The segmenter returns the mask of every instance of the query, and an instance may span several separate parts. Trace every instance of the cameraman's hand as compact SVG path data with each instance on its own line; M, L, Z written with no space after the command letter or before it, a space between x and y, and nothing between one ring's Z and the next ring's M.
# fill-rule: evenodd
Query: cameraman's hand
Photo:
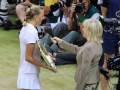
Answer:
M69 12L67 7L64 3L64 7L62 7L62 11L68 16L69 16Z
M68 9L66 5L64 3L64 7L62 7L62 11L64 12L68 11Z
M51 39L54 44L60 42L58 43L62 42L62 39L61 39L57 37L55 37L51 38Z
M71 9L71 13L74 13L75 11L76 4L72 4Z
M76 4L72 4L69 17L71 20L73 17L73 15L75 11Z

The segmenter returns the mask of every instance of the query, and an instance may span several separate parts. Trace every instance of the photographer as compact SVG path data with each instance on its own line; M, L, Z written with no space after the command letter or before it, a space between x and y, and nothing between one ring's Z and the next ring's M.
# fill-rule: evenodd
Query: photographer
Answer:
M113 58L117 52L118 50L118 43L119 39L118 35L117 35L114 33L112 33L108 32L111 26L105 25L104 29L105 31L103 35L103 42L104 40L103 47L104 57L104 61L103 68L107 70L107 62L106 62L109 58ZM120 10L120 0L103 0L103 2L101 6L102 14L104 17L109 18L117 18L115 14L116 12ZM107 81L103 75L101 75L101 90L106 90L107 88Z
M52 28L53 34L54 36L59 37L61 38L69 33L68 26L67 26L69 14L70 9L70 5L65 6L67 5L65 4L60 8L58 8L58 10L53 12L54 16L59 16L57 21L58 22L54 23L49 22L44 25L48 25ZM40 40L44 43L50 45L52 43L50 37L51 39L51 35L47 34ZM71 4L71 2L68 3Z

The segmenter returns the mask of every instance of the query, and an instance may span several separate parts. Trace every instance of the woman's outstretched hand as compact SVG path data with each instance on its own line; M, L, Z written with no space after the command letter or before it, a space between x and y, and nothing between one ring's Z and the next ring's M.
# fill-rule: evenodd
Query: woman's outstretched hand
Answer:
M58 43L62 42L62 39L61 39L57 37L54 37L52 38L51 39L54 44L56 43Z

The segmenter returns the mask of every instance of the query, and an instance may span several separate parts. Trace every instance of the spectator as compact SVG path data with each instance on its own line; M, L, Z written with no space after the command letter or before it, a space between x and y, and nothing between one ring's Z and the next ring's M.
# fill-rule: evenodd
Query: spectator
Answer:
M77 54L76 57L77 63L77 67L75 77L76 86L76 90L97 90L97 88L99 81L99 69L98 65L100 58L102 54L102 44L101 46L102 39L103 29L101 24L100 21L93 19L86 19L83 23L83 35L87 40L87 41L83 46L79 47L75 45L71 44L68 43L63 40L60 39L56 37L52 38L53 43L58 43L59 47L64 49L72 53Z

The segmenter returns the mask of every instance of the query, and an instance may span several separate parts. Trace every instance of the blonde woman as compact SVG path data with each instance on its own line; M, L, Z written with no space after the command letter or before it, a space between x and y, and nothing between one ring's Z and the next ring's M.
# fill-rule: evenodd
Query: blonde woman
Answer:
M58 43L58 44L61 48L66 50L72 53L77 54L76 58L77 62L77 67L75 75L76 89L77 90L97 90L97 88L99 81L99 70L98 65L100 58L102 54L102 46L101 46L103 30L101 23L97 20L92 19L88 19L83 22L83 35L87 40L87 42L81 47L79 47L75 45L70 44L56 37L52 38L53 43Z
M55 70L50 67L45 65L40 62L41 59L39 55L41 54L39 54L39 50L40 49L36 48L36 44L35 44L38 39L38 33L35 27L35 26L40 25L42 20L43 20L44 16L44 11L38 7L34 7L29 9L28 9L26 13L26 18L23 24L24 24L24 25L21 30L20 33L19 37L20 41L20 66L18 76L17 87L22 90L41 90L40 82L39 79L39 75L40 67L42 67L50 70L54 72L56 72Z

